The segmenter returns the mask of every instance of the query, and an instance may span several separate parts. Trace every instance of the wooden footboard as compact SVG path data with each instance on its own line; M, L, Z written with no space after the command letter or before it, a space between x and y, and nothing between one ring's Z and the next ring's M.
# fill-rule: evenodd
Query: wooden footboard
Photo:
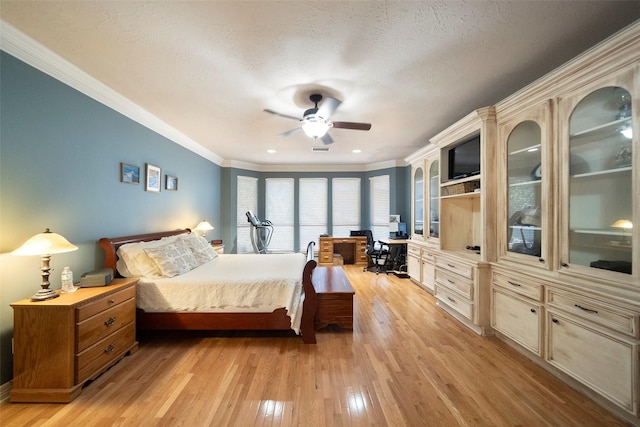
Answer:
M187 312L165 313L148 313L138 309L136 321L138 330L291 330L291 318L287 315L286 308L279 308L270 313L205 313ZM313 271L317 264L314 258L314 242L310 242L307 248L307 260L303 271L302 282L305 295L300 330L304 343L312 344L316 343L314 322L318 303L316 292L311 279ZM116 268L118 248L123 244L156 240L166 237L190 232L189 229L165 232L145 234L115 238L103 238L99 240L99 244L105 252L105 267L113 269L115 277L120 277Z

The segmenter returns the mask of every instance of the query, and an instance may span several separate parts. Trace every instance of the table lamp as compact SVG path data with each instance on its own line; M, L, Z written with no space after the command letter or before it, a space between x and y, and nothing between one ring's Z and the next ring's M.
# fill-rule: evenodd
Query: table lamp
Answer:
M205 237L206 233L207 232L214 229L214 227L210 224L207 221L203 220L194 228L194 231L198 233L203 237Z
M54 254L74 251L79 248L72 244L59 234L53 233L47 228L44 232L35 235L29 239L20 247L11 252L13 255L26 256L33 256L37 255L41 256L42 261L41 270L42 277L41 290L31 297L31 301L42 301L55 298L60 295L49 288L50 284L49 279L51 269L50 264L51 255Z
M610 226L616 228L621 228L622 230L622 239L621 244L628 244L625 233L626 230L630 230L634 227L631 221L624 219L619 219Z

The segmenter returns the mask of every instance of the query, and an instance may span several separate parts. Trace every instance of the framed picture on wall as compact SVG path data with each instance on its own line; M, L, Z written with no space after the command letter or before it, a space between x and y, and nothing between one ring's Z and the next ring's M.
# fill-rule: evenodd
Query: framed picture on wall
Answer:
M165 190L170 191L177 191L178 189L178 178L174 176L166 175L165 176Z
M146 182L145 191L152 192L161 192L161 177L162 175L160 167L152 165L147 163L146 166Z
M121 162L120 164L120 168L121 182L131 184L140 184L140 168L141 167Z

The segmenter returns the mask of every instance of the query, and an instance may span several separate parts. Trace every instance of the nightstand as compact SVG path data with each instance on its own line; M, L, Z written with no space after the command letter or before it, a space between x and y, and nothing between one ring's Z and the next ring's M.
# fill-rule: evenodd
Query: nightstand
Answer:
M14 311L14 326L13 385L10 398L10 402L42 402L63 403L70 402L80 394L84 383L95 378L126 355L137 350L135 313L136 307L136 279L114 279L110 285L102 287L82 288L73 293L62 294L59 298L40 302L33 302L27 299L10 304Z
M213 249L219 254L223 254L224 252L224 244L214 244L213 246L212 244Z

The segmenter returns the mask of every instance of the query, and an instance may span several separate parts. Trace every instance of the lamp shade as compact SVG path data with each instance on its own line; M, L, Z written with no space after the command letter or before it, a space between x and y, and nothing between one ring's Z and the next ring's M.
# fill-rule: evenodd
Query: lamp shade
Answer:
M52 233L48 228L45 232L37 234L26 241L23 245L11 252L14 255L25 256L48 255L73 251L79 249L62 236L56 233Z
M209 231L214 229L214 227L210 224L207 221L203 220L194 228L194 231L204 232Z
M327 132L330 126L324 120L316 118L306 118L302 124L302 128L306 135L312 138L320 138L324 136Z
M624 219L619 219L611 225L611 227L627 229L632 229L633 225L631 221Z

